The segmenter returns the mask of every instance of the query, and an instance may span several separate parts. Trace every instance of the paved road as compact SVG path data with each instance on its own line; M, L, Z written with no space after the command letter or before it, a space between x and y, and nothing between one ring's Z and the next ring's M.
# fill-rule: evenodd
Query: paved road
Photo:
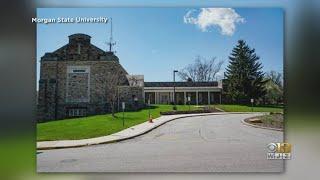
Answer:
M283 132L255 128L243 125L240 120L253 116L248 114L229 114L227 115L215 115L180 119L169 122L158 128L144 135L128 140L116 143L91 146L79 148L50 150L38 152L37 159L38 172L282 172L284 168L284 164L282 160L266 160L266 145L271 142L283 142Z

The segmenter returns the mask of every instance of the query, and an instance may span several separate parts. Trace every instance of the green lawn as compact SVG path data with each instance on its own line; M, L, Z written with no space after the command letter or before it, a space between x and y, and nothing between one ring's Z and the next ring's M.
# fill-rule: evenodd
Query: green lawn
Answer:
M116 113L116 117L114 120L110 114L100 115L78 118L40 123L37 124L37 141L55 140L80 139L97 137L112 134L120 131L124 129L144 122L148 120L148 109L144 109L136 112L125 112L125 127L122 126L122 113ZM251 107L243 105L217 105L215 106L225 111L231 112L251 112ZM156 105L151 108L151 114L154 119L160 116L160 112L171 111L172 109L172 105ZM280 107L254 107L253 110L255 112L281 112L284 110ZM178 110L189 110L189 105L177 105ZM199 109L199 107L193 106L191 105L191 110Z
M113 133L118 132L124 129L144 122L148 120L148 110L144 109L136 112L125 112L125 127L122 126L122 113L116 113L116 117L114 120L110 114L90 116L88 117L70 119L64 120L54 121L43 123L37 123L37 141L53 140L57 140L78 139L90 138L108 135ZM152 117L156 118L160 116L160 112L169 111L173 110L171 105L158 105L153 107L151 110ZM177 105L178 110L187 110L190 108L186 105ZM198 108L194 106L190 106L192 110Z
M241 105L225 105L221 104L223 105L216 105L216 107L221 109L227 112L251 112L251 106ZM283 107L279 106L254 106L253 108L253 112L283 112Z

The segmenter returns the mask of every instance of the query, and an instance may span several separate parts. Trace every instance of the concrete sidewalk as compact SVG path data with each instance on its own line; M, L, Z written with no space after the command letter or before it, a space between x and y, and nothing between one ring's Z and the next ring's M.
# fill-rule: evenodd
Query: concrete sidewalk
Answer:
M153 123L145 122L131 127L123 130L119 132L106 136L99 137L95 138L76 140L67 140L49 141L45 141L37 142L37 150L55 149L62 148L67 148L80 147L84 146L115 142L132 138L143 134L166 123L167 122L177 119L196 116L220 115L226 114L230 114L230 112L217 112L213 113L190 114L172 115L165 115L160 117L153 120ZM250 114L250 112L237 112L235 113L231 113L234 114Z

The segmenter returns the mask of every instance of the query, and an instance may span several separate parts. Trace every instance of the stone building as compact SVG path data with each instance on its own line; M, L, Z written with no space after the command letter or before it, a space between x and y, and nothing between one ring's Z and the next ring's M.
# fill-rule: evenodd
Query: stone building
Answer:
M111 111L111 106L114 104L118 111L120 102L126 102L128 108L137 109L143 107L144 103L143 80L143 76L138 76L139 83L131 83L132 79L137 79L129 75L119 62L119 59L112 51L106 52L90 43L91 38L89 35L81 34L74 34L69 36L69 43L51 53L47 53L41 58L39 87L38 98L38 117L39 121L45 121L55 119L62 119L72 117L83 116L106 113Z

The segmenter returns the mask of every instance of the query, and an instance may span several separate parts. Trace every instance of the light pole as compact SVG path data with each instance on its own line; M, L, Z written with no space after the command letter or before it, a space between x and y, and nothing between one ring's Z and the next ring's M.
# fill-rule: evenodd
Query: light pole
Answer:
M173 73L173 96L174 100L173 104L174 102L173 110L174 110L178 109L176 107L176 100L175 85L175 73L179 71L178 70L174 70Z

